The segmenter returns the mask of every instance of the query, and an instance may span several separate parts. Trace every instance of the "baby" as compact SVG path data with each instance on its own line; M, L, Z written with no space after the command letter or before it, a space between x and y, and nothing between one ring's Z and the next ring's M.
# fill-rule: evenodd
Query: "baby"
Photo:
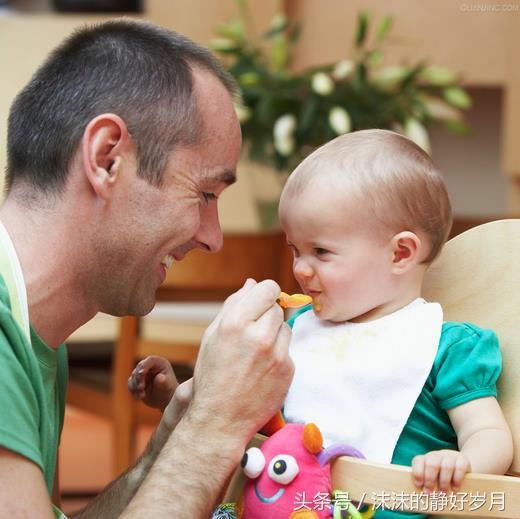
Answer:
M467 471L503 474L512 462L512 437L496 399L496 382L501 370L501 357L495 333L468 323L444 322L440 305L426 302L420 297L424 273L443 247L451 226L451 208L444 183L428 155L408 139L390 131L367 130L340 136L309 155L289 177L280 201L280 220L294 255L293 272L304 293L313 297L314 304L298 311L289 321L293 331L290 351L295 364L295 376L283 408L287 422L315 422L324 434L325 444L348 443L362 451L368 460L412 466L414 485L425 492L458 490ZM143 396L149 393L142 374L136 379ZM390 512L378 511L376 517L393 516Z

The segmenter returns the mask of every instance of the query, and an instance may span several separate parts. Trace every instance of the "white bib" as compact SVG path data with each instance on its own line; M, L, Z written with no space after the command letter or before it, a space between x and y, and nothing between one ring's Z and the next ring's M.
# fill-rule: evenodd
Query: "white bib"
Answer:
M400 310L376 320L364 323L332 323L320 321L311 310L295 319L290 347L290 354L295 364L295 375L284 406L284 414L287 422L316 423L323 434L325 446L337 443L347 443L358 449L371 461L390 463L398 439L432 368L441 335L443 315L441 306L437 303L427 303L422 299L417 299Z

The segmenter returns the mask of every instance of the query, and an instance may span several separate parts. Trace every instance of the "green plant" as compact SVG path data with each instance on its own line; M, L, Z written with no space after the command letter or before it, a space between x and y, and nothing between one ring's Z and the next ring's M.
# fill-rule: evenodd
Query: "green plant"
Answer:
M295 167L313 149L338 135L349 131L370 128L387 128L402 132L414 140L425 149L429 149L428 126L438 121L454 132L464 132L463 111L471 105L471 100L465 90L460 87L457 75L450 70L421 63L411 66L382 66L382 50L392 25L392 17L385 16L374 25L368 12L359 13L353 49L350 58L334 64L315 67L299 72L291 71L291 59L301 28L283 15L277 15L265 32L256 36L246 0L237 0L240 12L239 16L217 27L219 38L212 40L211 45L222 57L240 86L242 98L237 107L246 148L251 159L269 164L282 171L287 171Z

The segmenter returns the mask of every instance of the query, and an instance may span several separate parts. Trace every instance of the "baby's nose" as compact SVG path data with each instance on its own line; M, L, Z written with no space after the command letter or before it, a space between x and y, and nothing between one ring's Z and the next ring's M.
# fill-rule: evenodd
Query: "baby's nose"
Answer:
M311 266L304 260L299 259L294 262L293 270L295 277L302 279L310 279L313 275L313 271Z

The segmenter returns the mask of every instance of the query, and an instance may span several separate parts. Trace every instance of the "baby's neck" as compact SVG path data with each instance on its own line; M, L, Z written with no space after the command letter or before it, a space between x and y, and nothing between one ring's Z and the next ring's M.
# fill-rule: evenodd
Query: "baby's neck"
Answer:
M393 313L405 307L416 299L420 297L420 293L410 294L406 297L395 299L376 307L365 313L350 320L350 322L357 323L362 323L376 320Z
M425 269L416 271L413 276L409 276L406 281L397 286L391 298L363 314L350 319L350 322L358 323L372 321L383 317L397 311L406 306L416 299L421 297L423 279Z

